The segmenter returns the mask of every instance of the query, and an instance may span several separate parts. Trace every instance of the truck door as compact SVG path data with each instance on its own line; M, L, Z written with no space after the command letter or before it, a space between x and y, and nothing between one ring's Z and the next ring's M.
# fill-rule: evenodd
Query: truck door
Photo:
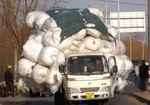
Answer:
M109 72L114 73L118 72L116 71L117 69L116 58L114 56L110 56L108 59Z
M108 59L109 72L111 73L111 81L110 79L111 83L111 97L115 96L114 95L114 91L116 86L117 86L118 82L118 77L117 72L118 70L116 62L116 58L114 56L110 56Z

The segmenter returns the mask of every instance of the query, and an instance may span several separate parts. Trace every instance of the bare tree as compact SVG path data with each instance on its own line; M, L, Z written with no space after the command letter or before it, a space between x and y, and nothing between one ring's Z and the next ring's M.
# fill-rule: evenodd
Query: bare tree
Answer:
M34 10L36 8L38 0L32 0L32 1L29 6L26 2L26 0L25 1L19 0L0 0L0 8L1 14L0 12L1 16L0 14L1 17L0 18L2 22L3 23L6 30L9 35L14 42L17 48L22 46L23 42L24 42L24 38L22 37L26 37L26 36L28 32L28 30L26 26L24 25L23 20L24 20L26 15L31 9Z
M3 30L3 33L5 33L5 36L9 37L12 44L13 41L15 50L14 51L14 56L16 57L13 57L14 61L14 72L16 71L17 67L18 55L20 55L21 49L23 45L26 41L28 38L30 31L30 29L26 26L25 21L24 22L26 16L28 12L36 10L48 10L53 9L59 7L58 3L64 2L66 1L60 0L44 0L46 1L40 0L0 0L0 23L3 27L4 26L2 30ZM43 5L48 5L46 6L50 8L44 8L44 6L43 7L43 9L41 9L42 5ZM52 5L49 5L50 4Z
M18 47L22 47L22 46L26 40L28 36L30 31L26 26L24 22L26 16L28 12L33 11L39 9L40 9L41 5L46 5L50 7L48 8L44 8L43 6L43 10L49 10L57 8L61 8L59 4L62 3L67 3L67 1L61 0L46 0L41 2L38 0L0 0L0 20L4 27L7 31L10 36L14 41L17 46ZM50 4L52 5L47 5ZM44 2L46 3L43 3Z

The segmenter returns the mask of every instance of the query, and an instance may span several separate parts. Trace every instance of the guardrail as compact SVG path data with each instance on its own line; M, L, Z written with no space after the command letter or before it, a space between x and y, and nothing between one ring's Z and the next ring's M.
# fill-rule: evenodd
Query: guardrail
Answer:
M20 94L20 91L17 90L21 90L22 91L21 94L23 92L24 93L30 91L26 88L21 86L19 86L18 82L14 81L14 85L13 83L14 87L14 94L16 97L19 93ZM5 92L6 94L5 90L6 92L6 86L5 81L1 82L0 83L0 97L5 97Z
M0 97L4 97L5 95L5 82L1 82L0 85Z

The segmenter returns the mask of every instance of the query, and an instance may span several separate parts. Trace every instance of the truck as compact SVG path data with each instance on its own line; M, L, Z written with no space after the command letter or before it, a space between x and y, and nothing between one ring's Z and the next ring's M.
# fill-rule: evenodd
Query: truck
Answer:
M63 105L82 104L84 103L90 105L107 105L110 97L111 99L114 95L114 92L119 91L125 87L128 74L131 70L132 66L131 62L125 54L126 49L124 45L121 41L117 39L117 32L115 28L109 27L100 19L102 18L101 11L96 9L89 8L87 9L58 9L45 12L38 11L34 11L29 13L26 18L26 23L28 27L36 29L35 37L28 40L35 43L35 47L33 44L29 44L23 47L23 55L27 60L31 61L31 67L26 66L26 71L24 74L24 68L21 68L19 73L24 77L29 76L28 72L28 68L32 68L32 66L40 65L43 68L38 73L38 69L31 70L30 74L33 77L28 77L29 80L27 82L33 81L33 83L30 87L35 91L45 92L47 94L55 95L54 96L55 105ZM101 60L101 68L95 70L94 66L97 59ZM77 61L77 66L73 63ZM31 48L31 45L36 48ZM37 74L34 77L33 74ZM37 83L34 83L36 79Z
M97 53L89 53L85 54L69 54L66 58L65 66L61 66L60 69L61 74L62 72L63 80L61 87L60 85L59 91L56 92L54 96L55 104L56 105L68 105L85 103L89 105L108 105L108 100L114 96L114 90L117 83L117 69L116 60L114 56L107 57L103 54ZM100 59L103 66L103 70L99 70L96 72L92 72L90 66L93 65L93 64L96 59ZM71 68L72 64L75 59L77 59L79 63L75 66L81 67L80 72L72 72Z

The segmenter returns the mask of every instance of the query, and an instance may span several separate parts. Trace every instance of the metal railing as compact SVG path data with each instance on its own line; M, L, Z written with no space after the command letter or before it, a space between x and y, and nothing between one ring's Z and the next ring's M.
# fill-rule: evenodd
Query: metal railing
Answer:
M13 83L14 87L14 96L18 96L16 95L20 94L20 91L17 90L19 90L23 91L21 93L29 92L28 88L21 86L19 86L18 82L14 81L14 85ZM5 97L6 90L6 86L5 81L1 82L0 83L0 97Z

